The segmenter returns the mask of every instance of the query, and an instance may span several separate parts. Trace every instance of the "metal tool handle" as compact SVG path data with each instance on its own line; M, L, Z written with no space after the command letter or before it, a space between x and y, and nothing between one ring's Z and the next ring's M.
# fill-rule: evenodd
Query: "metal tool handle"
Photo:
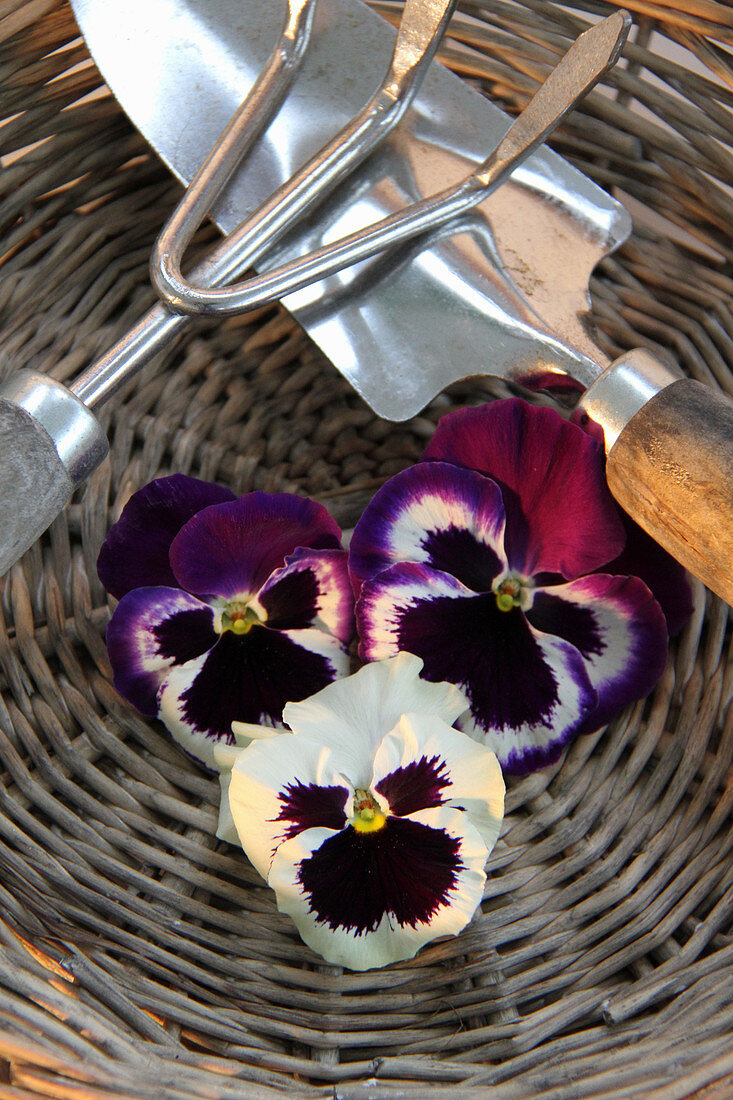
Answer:
M676 377L646 351L635 350L615 361L585 393L579 405L604 430L609 488L618 502L653 538L718 595L733 605L733 402L723 394L694 380Z
M96 418L63 385L38 373L24 370L19 372L0 390L0 500L2 504L2 527L0 531L0 576L4 573L51 523L68 501L76 487L83 482L108 453L108 442Z
M173 311L191 313L223 313L212 302L236 296L238 284L217 290L256 261L280 239L304 214L331 193L396 127L416 97L457 0L406 0L389 68L382 83L361 111L228 237L212 257L197 268L189 282L179 269L183 250L207 209L200 201L195 206L197 218L185 217L186 234L181 233L184 223L179 209L156 241L151 257L150 276L159 295ZM218 154L214 150L193 183L202 190L202 174L207 175ZM205 194L213 195L218 188L207 181ZM226 312L242 312L240 308L228 308Z
M193 315L223 316L237 314L275 301L354 264L450 222L485 200L547 137L617 61L632 22L627 12L619 10L581 34L555 67L497 146L481 165L456 184L318 250L261 274L221 287L222 277L212 278L204 266L185 278L179 269L180 249L177 242L161 236L151 262L151 278L160 296L173 311ZM265 239L268 250L281 233L281 219L287 210L289 228L307 206L301 199L301 191L310 205L319 184L317 173L324 173L325 164L317 156L294 180L284 186L219 246L228 250L231 276L256 259L260 242ZM338 152L339 158L352 157L348 149ZM335 156L329 145L328 157Z
M311 33L316 0L288 0L286 19L277 44L250 92L232 117L186 190L183 198L158 237L151 261L157 271L169 263L176 269L185 250L197 229L236 168L248 154L278 110L301 64Z

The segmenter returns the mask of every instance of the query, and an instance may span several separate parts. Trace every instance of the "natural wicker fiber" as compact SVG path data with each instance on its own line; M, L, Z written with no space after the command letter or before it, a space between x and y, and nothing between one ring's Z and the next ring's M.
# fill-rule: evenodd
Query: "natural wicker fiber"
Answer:
M461 937L426 948L413 962L362 975L325 965L307 949L241 853L214 839L219 786L181 755L157 723L141 719L112 689L103 638L109 605L94 572L98 546L130 493L153 477L176 470L247 489L297 490L323 499L347 526L383 479L415 459L445 408L510 392L489 379L455 387L407 425L377 420L283 311L268 309L248 318L194 326L185 339L136 379L105 414L112 458L0 586L0 1100L44 1095L57 1100L300 1097L488 1097L492 1100L704 1096L714 1100L733 1095L733 681L727 606L698 592L698 608L652 697L594 737L579 740L559 766L510 785L507 820L491 862L484 908ZM151 244L178 190L109 96L85 96L101 84L63 0L1 0L0 5L0 218L0 373L28 366L68 380L126 330L152 300L146 269ZM641 345L674 355L689 375L733 393L732 248L733 10L727 0L631 0L638 26L624 62L557 135L554 146L604 187L620 189L640 215L631 241L603 264L593 281L594 311L610 352ZM463 0L442 58L514 113L588 17L614 8L600 0Z

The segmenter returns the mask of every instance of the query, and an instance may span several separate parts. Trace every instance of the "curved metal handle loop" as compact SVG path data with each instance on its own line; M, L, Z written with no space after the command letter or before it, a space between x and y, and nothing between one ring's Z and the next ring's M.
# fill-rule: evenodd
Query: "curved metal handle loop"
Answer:
M189 314L230 315L268 304L367 258L442 225L483 201L549 134L617 60L628 32L631 17L621 10L586 31L569 49L491 155L462 181L440 193L420 201L338 241L264 273L220 289L214 287L227 279L225 273L251 262L265 249L256 247L265 226L269 227L271 211L279 218L286 213L288 227L304 209L298 200L294 210L287 205L293 191L299 201L302 191L308 189L308 202L324 196L321 187L318 156L217 247L210 264L198 269L194 275L204 274L202 281L185 280L172 255L166 256L155 281L159 293L173 311ZM323 151L326 158L339 156L344 131ZM265 246L270 248L280 234L266 236ZM379 92L364 111L370 114ZM353 167L351 152L347 151L348 164ZM359 123L347 140L355 138ZM216 261L215 278L209 277ZM347 171L343 164L338 179ZM372 126L371 116L365 127Z
M250 151L278 110L302 62L311 33L316 0L288 0L286 18L278 41L251 90L230 120L188 187L181 201L159 235L151 255L151 277L155 285L166 270L178 271L181 259L194 234L236 168Z
M220 158L219 148L214 149L190 186L185 198L157 240L151 257L150 276L157 293L177 313L233 313L249 307L231 306L227 299L236 294L237 286L218 291L209 289L223 284L251 265L301 217L359 165L397 125L416 96L452 13L456 0L406 0L391 61L384 80L363 110L233 232L194 273L195 282L184 279L179 266L185 247L232 171L255 139L244 133L244 147L238 141L247 122L247 105L251 99L264 100L261 77L223 134L227 148ZM223 309L218 305L218 296L224 296Z

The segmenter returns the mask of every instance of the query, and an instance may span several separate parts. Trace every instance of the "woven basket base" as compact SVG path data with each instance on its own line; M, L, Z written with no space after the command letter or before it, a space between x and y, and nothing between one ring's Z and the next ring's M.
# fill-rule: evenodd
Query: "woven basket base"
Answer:
M141 719L113 690L103 637L110 606L94 572L100 542L133 490L173 470L225 483L235 490L294 490L323 500L346 527L385 478L417 459L439 416L447 409L515 392L491 378L460 383L404 426L376 419L283 311L275 308L218 325L199 323L136 378L103 417L112 445L108 460L45 536L5 578L0 607L0 1060L0 1098L185 1098L296 1096L489 1096L494 1100L688 1096L733 1072L732 824L733 732L728 607L698 590L696 616L673 646L666 672L653 694L597 735L579 740L558 766L510 785L505 829L494 853L483 908L464 933L382 973L352 974L324 964L304 945L242 853L214 839L219 785L182 756L159 724ZM148 251L179 192L108 95L88 97L101 83L62 0L7 1L0 11L2 261L0 374L28 365L66 381L118 338L153 300L146 274ZM555 146L603 186L626 196L640 215L629 244L602 264L593 282L593 313L610 354L639 344L676 359L689 375L732 392L730 136L733 21L729 6L711 1L688 10L656 0L638 2L640 24L625 63L564 127ZM515 114L589 13L612 11L613 3L468 0L455 18L443 59ZM663 39L687 52L679 63L663 61L657 49ZM204 229L197 248L215 239Z

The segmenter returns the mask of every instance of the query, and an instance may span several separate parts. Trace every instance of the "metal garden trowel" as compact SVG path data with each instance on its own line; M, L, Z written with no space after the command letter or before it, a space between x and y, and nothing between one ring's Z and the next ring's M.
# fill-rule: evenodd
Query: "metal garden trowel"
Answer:
M228 313L286 295L285 304L377 413L394 420L412 415L448 383L471 374L496 373L530 382L564 374L586 387L585 408L605 429L610 485L623 506L714 590L732 599L731 408L695 383L677 379L645 353L633 353L604 371L579 319L587 307L587 281L594 264L628 234L629 219L621 207L547 149L530 153L614 61L625 36L628 17L619 13L580 38L512 128L504 115L440 66L433 64L416 96L452 6L451 0L407 0L395 46L392 29L357 0L319 0L313 23L310 0L291 0L282 30L282 7L271 0L131 0L111 19L106 0L71 0L91 52L125 110L180 179L195 184L154 255L154 280L164 302L67 390L38 376L18 373L0 397L0 500L17 502L18 523L0 535L0 570L10 564L51 521L78 482L101 460L106 443L91 412L187 322L184 313ZM188 280L179 273L182 249L226 177L230 181L212 209L214 220L230 236ZM253 265L264 273L235 287L223 286ZM203 176L196 173L222 130L222 143ZM373 91L393 44L394 50L383 84Z

